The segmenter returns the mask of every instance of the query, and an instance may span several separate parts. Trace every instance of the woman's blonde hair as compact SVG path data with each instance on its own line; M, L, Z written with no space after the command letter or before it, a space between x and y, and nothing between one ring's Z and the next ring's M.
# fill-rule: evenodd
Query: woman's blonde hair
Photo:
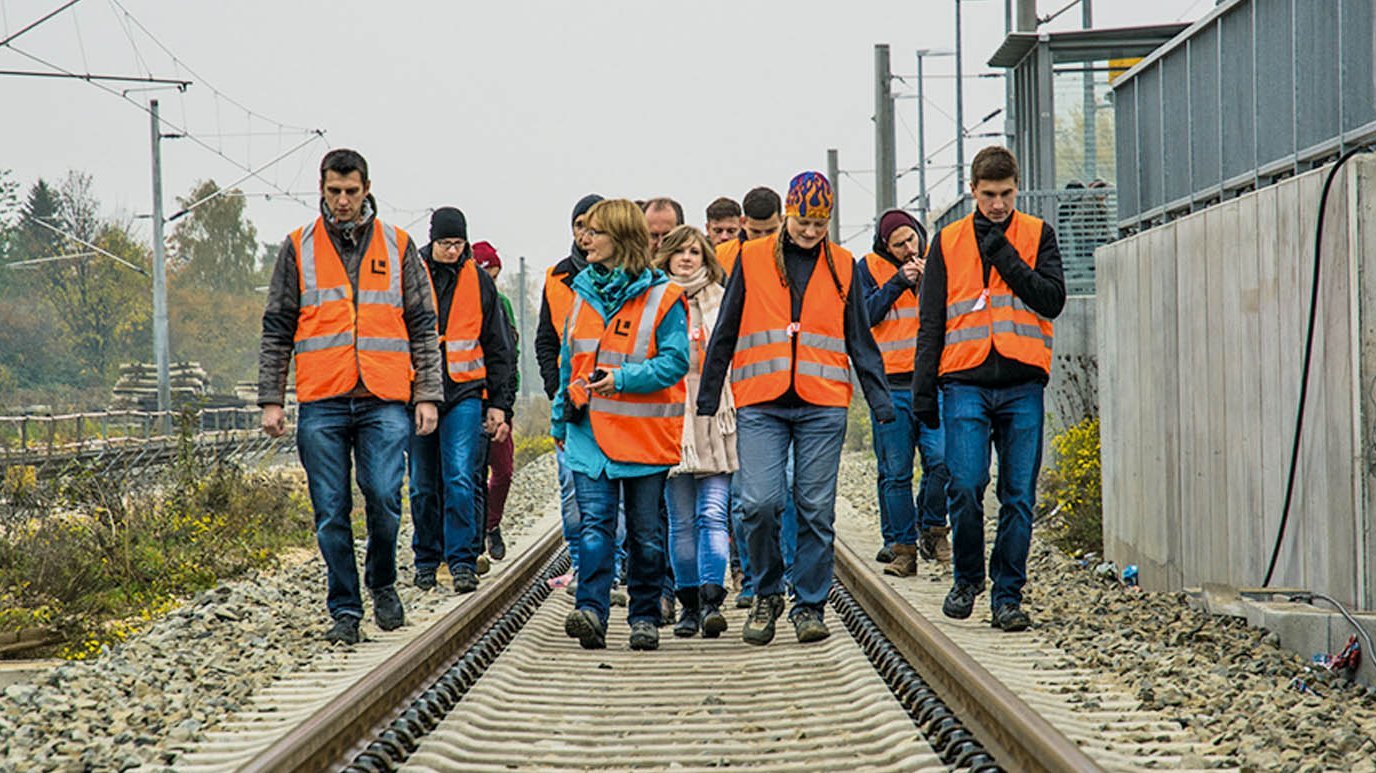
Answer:
M718 261L715 250L706 235L696 227L684 224L676 227L663 238L653 260L653 266L671 274L668 264L670 257L675 253L694 243L698 244L703 256L703 262L712 281L721 284L725 279L725 271Z
M650 235L644 214L634 202L626 199L607 199L594 204L588 211L587 223L589 227L607 234L613 242L612 255L602 264L610 268L620 268L633 275L638 274L651 266Z

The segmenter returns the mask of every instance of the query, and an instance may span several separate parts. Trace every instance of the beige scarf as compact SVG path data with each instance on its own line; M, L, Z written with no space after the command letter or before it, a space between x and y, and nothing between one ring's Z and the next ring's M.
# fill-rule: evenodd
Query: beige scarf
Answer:
M728 374L717 413L709 417L696 416L696 404L700 383L703 357L717 320L724 291L721 285L711 280L705 266L689 277L670 276L683 289L689 310L688 320L690 337L690 368L684 380L687 392L682 441L682 461L670 474L712 475L735 472L739 467L736 450L735 407Z

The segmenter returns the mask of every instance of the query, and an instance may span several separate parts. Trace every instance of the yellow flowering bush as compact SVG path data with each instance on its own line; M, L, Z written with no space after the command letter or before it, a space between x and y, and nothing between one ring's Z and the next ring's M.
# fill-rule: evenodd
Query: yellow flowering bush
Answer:
M1042 475L1039 508L1043 517L1050 519L1052 540L1068 551L1102 551L1102 478L1100 456L1100 420L1097 416L1084 419L1052 438L1053 459Z

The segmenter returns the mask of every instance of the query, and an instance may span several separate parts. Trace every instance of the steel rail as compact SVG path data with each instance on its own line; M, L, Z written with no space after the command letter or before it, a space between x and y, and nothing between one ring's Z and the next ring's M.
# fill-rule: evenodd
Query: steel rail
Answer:
M860 557L839 538L835 539L835 575L891 642L1005 770L1058 772L1103 770L1090 757L982 666L975 662L938 628L920 614L876 574L868 570Z
M411 701L456 662L489 625L512 606L562 545L561 531L557 527L550 530L506 570L485 584L472 596L308 718L251 760L241 771L330 771L348 765L355 755L364 750L377 731L401 714Z

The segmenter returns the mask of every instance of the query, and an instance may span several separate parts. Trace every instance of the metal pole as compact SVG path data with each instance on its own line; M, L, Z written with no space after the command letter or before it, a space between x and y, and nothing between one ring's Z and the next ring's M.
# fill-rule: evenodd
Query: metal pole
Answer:
M883 211L896 207L896 153L894 112L891 88L890 49L887 44L875 44L875 143L876 163L875 170L876 220Z
M519 272L518 323L517 328L521 336L527 336L526 322L527 318L527 267L525 255L519 257ZM525 350L530 349L530 342L527 345L519 348L518 369L520 376L520 393L522 397L528 396L529 384L525 366L526 361Z
M1031 32L1035 32L1038 25L1036 10L1036 0L1017 0L1016 27L1017 31Z
M961 197L966 196L963 105L963 71L961 21L961 0L955 0L955 77L956 99L956 177L957 195Z
M917 67L916 73L917 103L917 149L918 155L917 162L919 182L919 221L926 227L929 210L929 199L927 185L925 143L925 118L923 65L924 53L920 51L916 55Z
M1014 146L1015 138L1014 133L1016 129L1013 79L1015 70L1011 68L1005 68L1005 110L1004 114L1005 138L1005 146L1011 150ZM1014 0L1005 0L1005 37L1011 34L1014 29L1014 17L1013 6Z
M171 410L168 337L168 320L165 266L164 222L163 215L160 142L161 138L158 100L150 100L153 202L152 219L154 260L153 271L154 352L158 381L158 412L167 412ZM162 413L163 432L170 432L170 414Z
M1083 76L1083 111L1084 161L1083 166L1086 186L1097 177L1097 124L1095 90L1095 74L1086 62L1086 70ZM1092 0L1081 0L1082 14L1082 27L1087 30L1092 29Z
M832 243L839 244L841 240L840 231L841 213L839 191L839 166L838 149L831 148L827 150L827 178L831 183L833 191L833 206L829 226L829 238Z

